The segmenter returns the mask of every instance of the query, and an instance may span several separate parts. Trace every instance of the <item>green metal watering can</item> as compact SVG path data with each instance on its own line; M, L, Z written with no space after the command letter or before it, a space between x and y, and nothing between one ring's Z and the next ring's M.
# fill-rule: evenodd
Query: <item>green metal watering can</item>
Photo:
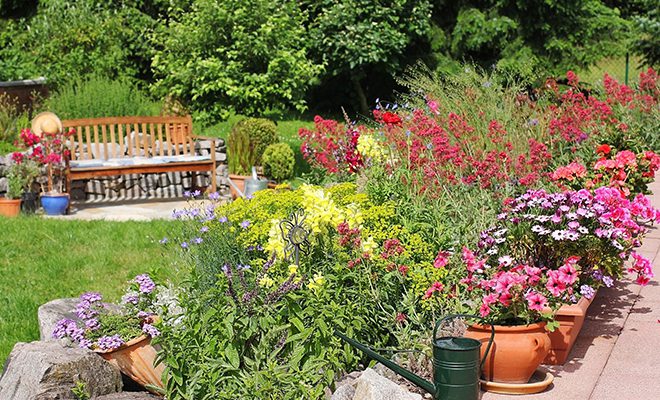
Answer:
M350 345L362 351L370 357L378 361L396 373L433 395L433 400L479 400L479 383L480 369L488 354L493 342L495 330L491 325L492 332L483 359L480 360L480 354L481 342L475 339L462 337L437 337L437 331L440 325L445 321L459 317L481 319L478 315L456 314L447 316L436 323L433 332L433 383L426 380L402 367L377 353L368 347L336 331L335 335L345 341Z

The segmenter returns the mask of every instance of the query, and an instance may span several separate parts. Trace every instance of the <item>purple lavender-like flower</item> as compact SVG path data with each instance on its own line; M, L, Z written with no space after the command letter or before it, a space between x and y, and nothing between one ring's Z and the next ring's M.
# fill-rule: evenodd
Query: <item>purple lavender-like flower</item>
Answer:
M124 344L124 340L117 334L111 336L104 336L98 339L97 343L100 350L106 351L110 350L114 350L118 348L123 344Z
M100 293L96 292L89 292L82 294L80 297L81 300L86 301L90 303L98 302L102 300L102 296Z
M246 229L250 226L250 222L249 220L245 220L240 223L241 228Z
M51 336L57 339L61 339L68 335L68 327L71 325L76 325L75 321L66 318L58 321L57 322L54 328Z
M139 284L139 290L141 293L148 294L152 292L155 288L155 284L148 274L142 274L135 277L134 281Z
M80 348L89 349L93 344L93 342L91 340L87 339L82 339L81 341L80 339L79 346Z
M580 292L582 296L588 299L589 299L593 298L595 294L595 290L590 286L586 285L582 285L580 288Z
M183 210L173 210L172 217L174 219L180 219L185 215L185 211Z
M201 195L201 191L199 190L195 190L192 194L193 197L197 197Z
M251 266L246 264L247 265L238 264L236 267L237 270L242 271L248 270L252 267Z
M181 247L184 249L187 249L189 247L188 243L184 241L184 242L181 243Z
M221 223L225 223L228 222L228 218L225 216L220 216L222 217L218 217L218 221Z
M159 242L160 244L164 244L168 243L168 239L169 238L166 237L162 238Z
M126 304L130 304L137 305L139 302L139 295L134 293L130 293L125 295L122 297L122 303Z
M156 337L160 335L160 331L157 328L150 324L144 324L142 328L142 330L143 332L151 337Z
M185 199L186 198L192 197L191 196L192 193L189 191L184 191L183 195Z
M72 340L76 341L74 342L79 342L85 339L85 330L80 328L75 328L71 334L70 336Z
M76 315L79 319L86 320L95 317L99 313L91 307L92 305L90 302L83 300L76 305L75 311Z
M210 193L209 196L208 196L210 200L216 201L220 199L220 193L218 192L214 192Z
M99 320L95 318L91 318L93 319L86 320L85 323L85 327L88 329L93 331L99 329L101 325L100 324Z
M143 311L139 311L137 314L137 317L141 319L144 319L152 315L151 313Z
M604 276L602 279L603 284L607 287L612 287L614 283L613 278L609 276Z
M199 233L205 233L209 230L208 226L202 226L199 231L201 232Z
M601 271L599 270L597 270L593 272L592 275L596 280L601 280L603 279L603 275Z
M193 239L193 243L197 244L201 244L203 241L204 240L200 237L198 237Z

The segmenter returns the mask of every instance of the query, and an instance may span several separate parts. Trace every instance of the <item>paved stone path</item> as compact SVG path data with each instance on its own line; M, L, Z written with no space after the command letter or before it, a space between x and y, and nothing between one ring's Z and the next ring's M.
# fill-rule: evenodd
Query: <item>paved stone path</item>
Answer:
M121 221L135 220L142 221L157 219L171 219L173 211L190 208L192 204L198 204L200 201L191 202L178 199L164 201L160 200L146 200L139 202L134 201L126 202L96 204L92 203L86 204L74 204L70 215L58 216L48 216L48 218L72 219L85 220L98 220Z
M482 400L516 399L521 400L645 400L660 399L660 229L656 226L650 230L638 252L653 261L655 276L647 286L641 287L627 280L611 288L601 288L589 309L585 323L566 364L562 366L552 366L548 368L555 377L553 385L543 393L532 395L500 395L492 393L483 393ZM660 208L660 172L651 187L654 194L649 197L656 208Z

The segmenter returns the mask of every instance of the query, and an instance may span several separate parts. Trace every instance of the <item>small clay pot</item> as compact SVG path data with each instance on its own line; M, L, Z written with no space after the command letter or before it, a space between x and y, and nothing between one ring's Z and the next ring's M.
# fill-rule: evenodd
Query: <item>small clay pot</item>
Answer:
M503 326L495 325L495 334L493 344L489 354L482 367L482 375L485 380L506 383L527 383L550 350L551 343L545 328L545 322L521 326ZM491 326L475 324L468 328L465 336L482 341L481 354L482 358L491 333Z

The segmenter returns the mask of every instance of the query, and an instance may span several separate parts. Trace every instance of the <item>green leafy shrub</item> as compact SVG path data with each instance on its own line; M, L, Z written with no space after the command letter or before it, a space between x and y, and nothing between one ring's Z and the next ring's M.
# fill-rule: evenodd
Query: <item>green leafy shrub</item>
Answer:
M136 85L125 79L110 79L99 76L91 76L83 80L70 83L59 88L45 103L45 107L63 119L87 118L117 116L150 115L158 115L162 107L162 103L152 100L146 93L139 89Z
M289 145L285 143L278 143L267 146L262 157L262 163L265 175L277 181L283 181L291 178L293 175L295 163L295 154Z
M32 78L43 75L56 86L75 81L91 74L97 74L108 77L125 77L136 79L150 76L150 61L152 49L148 41L149 35L156 27L156 20L128 2L98 2L94 0L84 0L73 2L62 0L39 1L36 15L30 19L20 20L13 24L11 35L5 39L5 46L0 46L0 60L9 59L10 68L6 71L0 68L0 78L5 79Z
M235 112L251 115L263 114L268 111L294 108L302 112L305 108L305 97L307 89L313 84L322 67L308 58L306 36L303 24L305 16L294 1L289 0L278 2L259 0L247 2L239 0L195 0L189 8L173 15L167 26L154 37L155 54L152 65L156 79L156 88L163 94L170 94L184 101L197 112L199 119L212 123Z
M0 95L0 154L3 154L3 151L11 151L13 148L12 144L17 140L20 130L28 126L30 121L27 111L22 111L18 106L16 102L6 95Z
M436 248L392 219L395 204L373 205L366 194L357 192L355 183L345 183L326 189L306 185L297 190L269 190L257 192L252 200L241 200L213 209L187 211L181 243L172 243L191 265L191 278L182 293L181 305L187 310L179 325L164 323L160 356L168 367L167 392L170 399L230 399L255 397L277 399L319 399L340 373L355 367L362 356L332 335L335 329L375 346L395 346L427 333L434 316L456 307L447 292L435 291L427 295L429 286L436 288L448 281L453 272L431 265ZM305 218L302 226L309 231L308 242L297 266L287 258L280 225L289 213L303 208ZM282 228L287 233L291 226L285 223Z
M274 122L268 119L262 118L247 118L236 123L232 128L232 130L241 130L247 132L250 139L250 142L256 157L255 162L260 165L263 154L267 146L278 142L277 128Z

